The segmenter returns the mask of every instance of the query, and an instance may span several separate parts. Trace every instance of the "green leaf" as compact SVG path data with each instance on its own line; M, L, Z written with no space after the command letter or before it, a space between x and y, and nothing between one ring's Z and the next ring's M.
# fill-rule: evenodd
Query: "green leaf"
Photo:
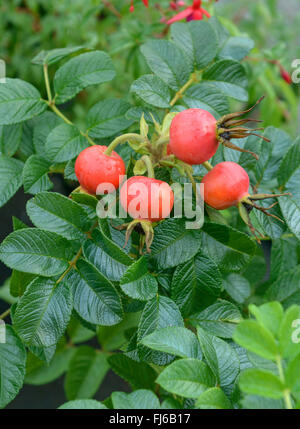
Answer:
M17 297L18 297L23 295L27 287L31 282L34 279L35 275L18 271L17 270L13 270L10 282L10 292L12 296Z
M198 325L197 331L199 342L207 363L216 377L218 384L223 388L229 387L233 385L239 373L240 365L238 356L234 349L226 342L206 332L200 327Z
M51 65L56 63L64 58L69 55L80 52L81 51L86 49L88 49L82 46L74 46L76 47L71 47L63 48L48 50L43 50L36 55L32 60L31 62L34 64L39 65Z
M299 221L300 213L300 202L299 202L294 198L289 196L278 198L279 202L280 208L285 221L287 224L292 233L296 236L299 241L300 239L300 225Z
M244 277L238 274L233 273L229 275L225 279L224 283L224 287L227 293L238 303L243 303L251 294L251 288L249 283L247 279Z
M193 332L183 327L175 326L173 327L169 327L156 330L150 334L145 336L141 341L143 345L155 350L175 355L180 357L187 358L196 358L201 359L201 352L198 340Z
M57 71L54 77L54 85L56 96L56 103L59 104L63 103L72 98L85 88L91 85L99 84L110 81L115 77L115 72L113 64L108 54L101 51L94 51L92 52L84 53L71 59L61 67Z
M165 83L158 77L153 75L145 75L134 81L131 86L130 91L134 93L142 100L146 103L152 106L160 108L170 108L171 95L169 89Z
M93 264L104 276L113 281L119 281L127 269L132 264L133 260L126 254L127 253L105 235L95 228L92 234L92 240L88 240L83 247L83 251L85 258Z
M223 300L218 300L218 301L201 312L193 315L188 320L195 326L199 325L206 331L214 335L219 336L223 338L231 338L236 327L238 323L242 321L242 317L240 311L235 305L230 302Z
M89 399L95 395L109 368L106 355L102 353L99 353L91 347L87 346L80 346L71 359L68 371L65 380L65 390L68 400L83 399Z
M283 308L279 302L269 302L258 307L252 304L249 306L249 311L253 314L261 325L269 330L272 334L277 335L280 326L283 318Z
M87 215L86 211L80 205L68 198L58 193L42 192L35 196L35 197L28 201L26 208L29 217L35 226L50 231L55 232L68 239L83 239L87 236L83 233L89 231L91 226L91 222Z
M174 219L167 219L156 227L155 232L155 236L151 248L152 251L150 256L160 269L164 269L174 267L191 259L198 251L201 243L199 233L199 231L185 229L185 220L173 218Z
M78 400L70 401L60 406L59 409L108 409L105 405L98 401L91 399L87 399L85 400Z
M209 81L226 95L229 97L236 99L240 101L248 101L248 94L246 90L248 82L245 69L239 62L232 60L228 59L224 59L216 62L203 72L203 80Z
M87 124L87 132L91 138L103 138L112 136L129 127L134 121L126 118L126 114L131 107L130 104L120 99L113 98L111 99L103 100L94 105L89 111L86 118Z
M221 50L218 54L219 57L223 59L231 59L239 61L245 58L254 47L254 41L246 37L229 37L225 44L223 46Z
M294 359L290 361L286 369L285 373L285 377L286 383L288 387L297 398L300 399L300 354L298 354Z
M207 389L214 386L215 382L215 379L210 369L205 363L195 359L182 359L172 363L164 369L158 377L156 381L160 386L169 392L186 398L197 398Z
M294 143L289 149L282 160L277 173L278 181L279 185L284 186L288 181L296 170L299 168L300 162L300 137L298 137Z
M229 106L228 101L225 95L217 88L210 84L206 82L202 82L189 88L185 93L182 100L189 108L198 108L203 109L209 111L216 119L228 113L229 111Z
M283 358L292 358L298 354L300 350L299 342L300 336L300 305L291 305L285 313L279 329L279 346L281 354Z
M17 124L19 125L8 125L0 126L0 155L5 155L10 157L13 156L18 149L21 142L22 134L22 124Z
M0 245L0 259L10 268L29 273L41 275L47 277L58 275L68 268L68 262L72 257L72 250L68 241L64 238L54 233L35 228L28 228L12 232Z
M263 142L261 142L262 146L267 146L271 151L271 153L269 149L269 157L266 162L263 158L261 161L265 164L263 168L263 178L265 181L273 179L277 177L279 165L281 162L284 155L289 149L292 145L292 140L289 134L287 134L284 130L270 126L265 129L264 136L270 139L271 145L267 145Z
M224 272L240 271L243 266L249 263L256 250L256 245L252 239L247 235L226 225L213 223L212 222L203 224L202 232L204 232L202 240L202 247L204 252L214 260L218 265L220 270Z
M195 407L201 409L232 409L232 406L230 402L226 396L223 392L219 387L214 387L207 390L200 395L196 402Z
M140 389L128 394L121 392L113 392L111 396L112 401L114 409L160 409L160 404L158 399L152 391L143 389Z
M51 131L59 125L63 123L62 119L52 112L47 111L38 117L38 121L35 125L33 129L33 142L34 148L36 153L45 159L45 146L47 138Z
M267 296L269 300L280 301L283 305L286 308L293 304L298 304L300 295L300 267L296 265L296 267L292 269L287 271L281 275L274 281L270 287L267 292Z
M120 298L113 284L97 270L97 268L85 260L81 259L77 263L78 272L74 272L68 277L66 281L73 286L74 307L80 316L85 320L93 324L108 326L117 324L122 320L123 312Z
M19 79L6 78L5 84L0 82L0 125L7 125L14 124L25 121L38 115L45 111L47 107L46 102L42 100L39 91L32 85Z
M49 365L45 364L33 355L29 355L27 361L27 370L25 380L26 384L38 386L46 384L51 382L55 380L65 373L68 368L71 359L75 351L75 348L66 348L68 349L59 350L55 355Z
M222 278L217 266L210 258L200 253L198 253L194 258L187 262L178 266L175 271L173 276L171 288L171 296L185 316L187 316L195 312L202 310L214 302L220 294L222 286Z
M239 385L242 391L246 393L263 396L271 398L278 399L283 397L284 388L283 384L277 376L272 373L258 369L249 369L240 374Z
M274 239L280 238L286 230L286 225L281 221L265 215L264 213L258 210L253 210L250 214L250 218L252 223L254 227L264 235ZM276 198L272 198L259 203L260 206L267 208L278 201ZM282 215L279 206L276 206L269 211L269 213L274 215L282 219Z
M23 174L23 179L24 189L26 193L36 194L40 192L50 190L53 186L53 184L49 178L48 175L50 168L50 163L42 157L38 155L31 155L27 160L24 167Z
M290 270L296 266L298 261L296 249L296 246L292 246L290 241L285 239L277 239L272 241L271 256L271 265L272 269L270 274L270 278L271 282L276 281L276 279L286 272Z
M158 284L156 278L148 272L148 268L146 258L142 257L131 265L126 271L123 275L120 281L120 286L124 293L133 299L137 299L142 301L146 301L152 298L156 295L158 288Z
M276 344L275 340L273 336L268 330L263 327L257 322L253 320L245 320L238 325L234 333L233 338L238 344L264 358L269 359L275 361L278 354L278 348Z
M172 42L164 40L151 40L141 46L141 51L144 56L151 71L161 79L167 86L176 91L180 89L189 79L192 69L187 61L183 52Z
M138 389L143 388L147 389L154 390L155 383L155 379L157 375L153 368L152 368L147 364L143 362L137 362L128 357L123 354L116 354L108 357L108 362L115 373L121 377L128 382L129 382L133 389Z
M67 285L57 284L51 279L47 279L42 277L38 277L31 282L24 294L21 298L16 309L14 316L14 326L18 334L27 345L39 347L48 347L56 344L64 332L71 316L72 306L72 298L70 290Z
M116 349L120 349L128 342L128 338L127 334L129 330L137 327L140 317L140 313L129 313L127 312L124 316L124 318L119 324L108 327L107 326L103 327L99 326L97 329L97 337L102 349L105 351L115 351Z
M261 396L255 395L247 395L241 402L243 408L252 410L257 409L265 410L270 409L270 410L279 409L283 409L284 407L283 400L277 400L269 398L265 398Z
M26 357L26 351L24 346L13 330L12 326L6 325L6 336L5 343L0 343L0 369L1 367L0 383L1 387L0 392L0 408L4 408L7 404L13 400L18 393L22 386L25 375Z
M67 124L61 124L54 128L49 134L46 141L45 148L46 157L53 163L59 163L68 161L74 158L83 150L89 146L89 144L86 138L82 136L80 132L76 126Z
M193 65L198 69L202 69L208 65L215 57L217 53L217 41L215 32L209 23L202 21L194 21L187 23L174 23L171 27L171 37L174 41L188 57Z
M137 338L139 344L143 338L158 329L173 326L184 326L182 317L178 307L170 298L159 295L147 302L142 313L138 330L138 336ZM139 347L139 355L143 357L143 359L160 365L164 365L169 361L169 357L153 351L149 352L146 347Z
M1 208L17 191L21 187L22 183L22 172L24 164L20 161L0 154L0 206Z

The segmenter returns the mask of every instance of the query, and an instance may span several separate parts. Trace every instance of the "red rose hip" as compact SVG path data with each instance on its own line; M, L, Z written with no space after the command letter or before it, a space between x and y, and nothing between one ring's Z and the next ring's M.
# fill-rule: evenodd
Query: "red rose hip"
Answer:
M125 211L134 219L147 220L151 222L157 222L167 217L170 213L173 207L174 201L174 195L172 189L166 182L143 176L133 176L126 181L122 186L120 192L120 202Z
M211 158L216 152L219 145L216 132L217 128L217 122L211 113L202 109L198 109L187 109L177 114L172 121L170 129L170 148L177 158L191 165L201 164Z
M202 180L202 184L204 184L204 201L210 206L218 210L222 210L237 205L245 196L249 195L249 177L246 171L239 165L233 162L223 162L218 164L210 171L206 174Z
M82 151L77 158L75 164L75 174L81 186L88 192L92 194L96 194L97 189L100 184L106 183L110 183L117 189L120 184L120 177L126 174L126 168L123 160L114 150L111 155L107 155L103 152L107 149L107 146L94 145L87 148Z

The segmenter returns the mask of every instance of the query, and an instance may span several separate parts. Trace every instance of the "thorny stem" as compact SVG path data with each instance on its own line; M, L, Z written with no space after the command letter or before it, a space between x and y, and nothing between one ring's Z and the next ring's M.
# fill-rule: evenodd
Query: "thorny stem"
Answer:
M126 134L119 136L113 140L105 151L104 154L110 156L111 154L114 150L119 144L125 143L129 140L133 140L137 142L141 142L141 143L145 141L145 137L135 133L129 133L127 134Z
M171 99L170 105L173 106L175 105L178 100L182 97L184 93L191 85L197 81L197 78L195 73L193 73L190 78L181 89L177 92L172 100Z
M11 309L10 308L4 312L0 315L0 320L2 320L6 318L10 313Z
M281 356L277 356L276 359L277 366L279 374L280 379L285 385L285 378L283 369ZM283 393L284 395L284 400L286 408L287 409L293 409L292 400L291 401L290 391L287 389L285 389Z

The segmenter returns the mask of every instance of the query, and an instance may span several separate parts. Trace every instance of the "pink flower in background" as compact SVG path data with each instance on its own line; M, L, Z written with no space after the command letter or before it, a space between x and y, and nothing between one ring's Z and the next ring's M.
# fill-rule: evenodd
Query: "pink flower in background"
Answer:
M131 0L130 11L130 12L134 12L134 0ZM142 0L142 1L147 8L149 4L149 0Z
M210 14L203 8L201 6L203 1L199 0L193 0L193 5L188 7L174 16L174 17L167 21L167 24L171 24L178 21L185 19L188 21L195 20L202 20L204 15L209 18L210 18Z

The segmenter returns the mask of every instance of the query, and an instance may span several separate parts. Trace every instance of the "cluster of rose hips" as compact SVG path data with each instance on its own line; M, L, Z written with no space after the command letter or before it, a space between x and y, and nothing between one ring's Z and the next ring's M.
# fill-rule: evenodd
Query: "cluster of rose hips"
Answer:
M211 113L205 110L192 108L173 115L167 136L159 137L156 143L148 140L147 135L127 134L118 138L109 146L94 145L82 151L77 158L75 165L75 172L81 187L82 191L95 195L103 183L110 184L116 189L120 188L120 202L123 208L134 220L127 226L127 239L134 228L141 232L148 251L153 239L153 224L169 216L172 210L174 202L174 195L170 186L165 182L154 178L154 166L180 166L181 171L191 171L192 166L202 164L210 171L200 181L204 186L204 202L213 209L222 210L235 206L239 208L240 215L255 236L255 230L250 220L249 214L253 207L272 217L277 217L267 211L272 207L265 208L257 205L254 201L284 195L255 194L250 196L249 189L250 182L247 172L238 164L234 162L222 162L212 167L208 161L215 155L220 143L232 149L249 153L258 159L257 155L232 144L231 138L244 138L250 135L258 135L254 132L262 128L250 129L243 126L247 121L260 122L254 119L242 119L238 117L252 110L226 115L217 121ZM143 156L135 163L144 162L148 170L148 177L141 175L135 175L122 183L126 170L124 160L113 150L119 142L129 142L132 138L138 140L137 153L139 147L148 150L150 156ZM137 212L131 209L131 202L139 193L138 184L143 184L146 190L145 195L138 195L143 201L146 210ZM167 212L163 203L167 200ZM150 216L154 209L156 216ZM258 136L264 139L269 140L262 136Z

